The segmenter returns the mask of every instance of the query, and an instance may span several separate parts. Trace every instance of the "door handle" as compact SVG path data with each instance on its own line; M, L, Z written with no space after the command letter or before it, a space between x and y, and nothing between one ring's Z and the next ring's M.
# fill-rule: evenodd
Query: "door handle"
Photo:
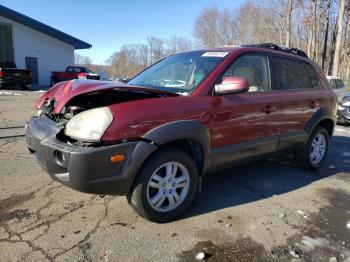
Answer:
M311 108L314 108L319 106L319 103L318 103L313 100L307 105Z
M277 107L276 107L269 105L265 105L265 108L264 106L263 111L267 114L269 114L275 111L277 111Z

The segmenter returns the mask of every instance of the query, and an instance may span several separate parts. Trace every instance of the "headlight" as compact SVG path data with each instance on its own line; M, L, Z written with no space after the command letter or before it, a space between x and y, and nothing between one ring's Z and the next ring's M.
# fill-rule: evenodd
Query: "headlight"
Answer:
M88 142L98 142L108 127L112 123L113 117L110 111L107 107L101 107L103 108L98 108L85 111L78 114L71 119L67 124L64 133L68 136L75 139Z

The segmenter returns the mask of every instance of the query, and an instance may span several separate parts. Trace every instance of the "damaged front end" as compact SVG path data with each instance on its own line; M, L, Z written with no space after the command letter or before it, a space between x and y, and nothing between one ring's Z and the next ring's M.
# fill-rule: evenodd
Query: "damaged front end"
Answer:
M118 121L117 117L113 114L108 106L141 99L165 97L168 95L161 92L153 92L146 89L124 86L105 86L105 88L88 86L77 92L77 86L71 87L71 92L67 92L67 84L58 86L62 91L50 90L39 100L37 108L41 115L33 118L26 124L26 138L28 147L36 156L44 170L55 180L79 191L98 194L117 194L124 195L129 191L139 168L148 156L157 149L155 145L141 139L114 143L101 141L102 135L113 121ZM66 92L64 96L59 94Z
M114 86L109 83L106 83L97 85L93 80L94 87L86 86L83 90L81 87L85 82L77 84L76 80L57 87L61 91L55 90L51 90L40 99L37 105L38 117L45 116L64 127L56 136L61 141L70 144L87 147L97 147L105 145L110 145L110 142L100 141L102 136L114 119L113 113L110 111L109 106L121 103L125 103L131 101L172 96L177 96L176 94L168 93L161 91L138 87L124 85L118 86Z

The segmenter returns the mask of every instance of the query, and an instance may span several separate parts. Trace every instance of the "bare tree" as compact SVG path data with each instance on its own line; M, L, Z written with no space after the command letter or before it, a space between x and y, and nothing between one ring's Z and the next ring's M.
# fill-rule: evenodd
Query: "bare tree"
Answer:
M194 26L194 34L198 41L201 46L209 47L213 48L218 46L218 42L217 38L218 32L217 26L218 22L219 13L216 5L212 5L212 6L208 8L204 8L195 21Z
M324 71L325 68L325 64L327 52L328 38L329 25L331 6L331 0L325 0L326 4L326 19L324 31L323 49L322 56L321 66Z
M332 74L335 76L338 76L339 71L340 59L340 55L342 42L343 30L343 22L345 6L345 0L339 0L338 11L337 25L338 29L336 39L334 57L334 61Z
M287 16L287 21L286 38L286 47L290 47L291 37L291 18L293 6L293 0L288 0L288 4L287 13L286 18Z
M77 65L91 65L92 63L92 59L87 56L84 56L77 53L75 53L74 56L74 63Z
M152 64L158 61L165 56L164 40L153 36L147 38L147 42L149 47L150 57L150 63Z
M177 53L190 50L192 48L192 44L191 40L186 38L177 36L173 36L168 40L166 42L166 54L168 55Z
M190 40L186 38L182 37L174 36L167 40L162 39L152 36L147 38L147 43L139 44L135 44L123 45L120 50L112 54L110 58L106 62L111 66L109 70L113 76L124 78L128 78L133 76L166 56L171 54L185 51L190 49L192 45Z
M222 46L225 45L230 45L235 44L239 35L239 28L237 18L235 14L235 13L231 11L233 10L225 9L220 13L220 15L218 19L218 27L217 31L218 34L217 38L218 44Z

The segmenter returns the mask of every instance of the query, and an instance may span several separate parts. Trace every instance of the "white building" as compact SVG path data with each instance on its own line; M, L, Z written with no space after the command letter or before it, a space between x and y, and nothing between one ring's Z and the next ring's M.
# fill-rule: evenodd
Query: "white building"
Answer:
M32 69L33 80L33 84L50 85L50 79L51 71L63 71L68 66L74 64L74 50L91 48L91 45L76 38L51 27L45 24L17 12L0 4L0 61L14 61L18 68Z

